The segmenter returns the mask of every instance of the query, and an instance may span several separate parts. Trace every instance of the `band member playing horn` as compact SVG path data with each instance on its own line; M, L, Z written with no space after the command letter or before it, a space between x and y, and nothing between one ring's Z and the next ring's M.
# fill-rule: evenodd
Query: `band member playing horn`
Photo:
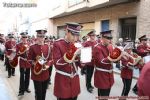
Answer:
M80 85L78 71L78 66L80 66L80 62L79 61L78 56L76 56L76 55L78 51L77 46L76 48L74 44L78 39L78 38L80 31L82 27L80 24L76 23L66 23L66 34L65 39L60 39L55 41L53 47L53 51L54 51L53 55L55 68L56 68L56 72L54 86L54 94L57 98L57 100L77 100L77 98L80 92Z
M149 49L148 45L147 44L147 39L146 35L144 35L139 38L140 43L137 47L137 51L138 55L142 57L143 58L148 55L149 55L150 50ZM133 89L132 89L135 94L139 93L136 91L138 91L137 86L137 84L136 84ZM143 67L139 68L139 69L140 73L141 71Z
M121 96L128 96L129 91L130 91L132 80L133 74L133 70L135 66L133 63L134 63L134 59L130 57L132 56L133 58L134 56L134 55L132 51L133 47L131 43L130 42L128 46L126 46L126 49L125 47L124 52L128 53L128 55L123 55L121 58L121 64L122 62L121 66L122 64L121 69L121 76L123 84L123 88ZM129 54L130 56L128 56Z
M16 45L16 51L17 53L15 54L20 55L19 65L20 69L20 81L19 92L18 96L24 95L24 92L30 93L31 91L27 88L29 88L30 78L30 69L31 65L28 61L27 58L28 54L28 50L30 45L27 41L28 36L27 34L29 33L25 32L21 32L23 33L20 33L21 37L21 42Z
M45 100L46 95L46 91L49 77L49 72L48 70L50 65L51 67L51 51L50 47L46 44L44 44L45 35L47 31L48 30L43 29L41 30L36 30L37 34L37 38L36 43L30 46L29 51L28 59L31 63L32 64L31 71L31 79L33 80L35 92L35 100Z
M113 69L112 62L115 62L121 59L121 50L117 48L116 48L112 50L112 47L108 44L111 44L112 36L111 32L113 31L109 30L107 31L105 31L101 32L101 37L102 35L101 42L101 43L95 46L93 50L93 56L95 64L94 82L95 87L98 88L98 96L109 96L112 85L113 87L114 82Z
M8 34L8 36L9 40L5 43L6 52L5 50L6 58L6 66L8 69L8 78L12 77L10 76L15 76L15 68L10 65L11 55L15 54L16 50L16 46L15 48L16 44L16 42L14 38L14 34L12 33Z
M86 67L86 72L87 70L86 77L86 87L88 91L88 92L92 93L92 92L94 88L91 83L92 78L94 69L94 64L92 60L91 62L87 63L86 64L84 68ZM90 30L92 31L88 32L87 36L89 37L89 40L84 43L84 47L90 47L94 48L94 46L96 45L96 41L95 37L96 39L95 30Z

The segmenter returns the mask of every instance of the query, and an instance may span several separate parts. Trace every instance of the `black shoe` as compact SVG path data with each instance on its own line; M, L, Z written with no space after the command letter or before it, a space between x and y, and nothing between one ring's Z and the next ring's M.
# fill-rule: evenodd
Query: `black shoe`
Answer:
M91 93L93 92L93 89L92 88L88 88L87 91Z
M32 92L28 89L24 91L28 92L26 93L28 93Z
M9 79L11 76L8 76Z
M17 95L20 96L24 95L24 92L21 92Z
M12 74L12 76L15 76L15 74Z

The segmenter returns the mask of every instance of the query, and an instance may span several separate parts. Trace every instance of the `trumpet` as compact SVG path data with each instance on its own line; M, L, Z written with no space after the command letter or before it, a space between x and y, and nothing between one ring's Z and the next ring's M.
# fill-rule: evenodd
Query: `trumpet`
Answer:
M133 60L130 62L131 63L129 64L134 66L138 64L138 63L143 64L143 62L142 57L135 53L131 54L127 53L125 50L127 47L128 46L130 45L128 44L124 47L117 47L115 44L114 47L120 49L122 53L122 56L127 56L131 58Z

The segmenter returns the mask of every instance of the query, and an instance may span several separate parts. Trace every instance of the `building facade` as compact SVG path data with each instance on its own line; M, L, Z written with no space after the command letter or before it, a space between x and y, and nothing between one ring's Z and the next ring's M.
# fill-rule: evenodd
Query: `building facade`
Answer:
M124 38L130 38L133 40L144 34L150 36L150 27L149 29L150 23L150 18L149 20L150 14L150 10L149 8L150 4L150 0L75 0L72 2L70 2L74 0L63 0L65 1L60 5L56 7L53 11L52 15L49 15L50 24L51 22L50 28L51 26L50 32L53 33L59 37L59 38L64 37L65 32L64 31L64 26L65 22L77 22L83 25L84 27L82 33L81 31L81 36L83 36L86 32L87 31L91 29L95 29L96 30L96 34L98 34L102 31L110 29L111 30L113 30L113 41L117 41L117 39L121 37Z

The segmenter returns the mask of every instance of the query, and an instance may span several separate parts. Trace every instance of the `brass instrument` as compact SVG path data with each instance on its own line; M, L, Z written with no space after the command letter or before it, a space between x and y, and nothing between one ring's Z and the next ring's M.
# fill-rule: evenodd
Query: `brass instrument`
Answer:
M126 52L125 50L129 44L128 44L124 47L117 48L121 50L122 54L122 56L127 56L131 58L133 60L130 62L131 63L129 64L134 66L138 64L139 63L143 64L143 62L142 57L138 55L135 53L132 54L132 55ZM113 47L118 47L116 46L115 46Z
M11 66L11 67L15 68L18 64L18 57L23 54L28 50L28 45L22 45L19 49L19 51L17 55L16 52L11 53L10 57L9 58L9 62Z
M23 54L27 51L28 51L29 48L27 44L23 45L19 48L19 55Z
M34 65L34 74L37 75L41 74L41 72L48 69L50 67L44 63L46 63L46 59L40 56L37 56L36 59L36 61Z

